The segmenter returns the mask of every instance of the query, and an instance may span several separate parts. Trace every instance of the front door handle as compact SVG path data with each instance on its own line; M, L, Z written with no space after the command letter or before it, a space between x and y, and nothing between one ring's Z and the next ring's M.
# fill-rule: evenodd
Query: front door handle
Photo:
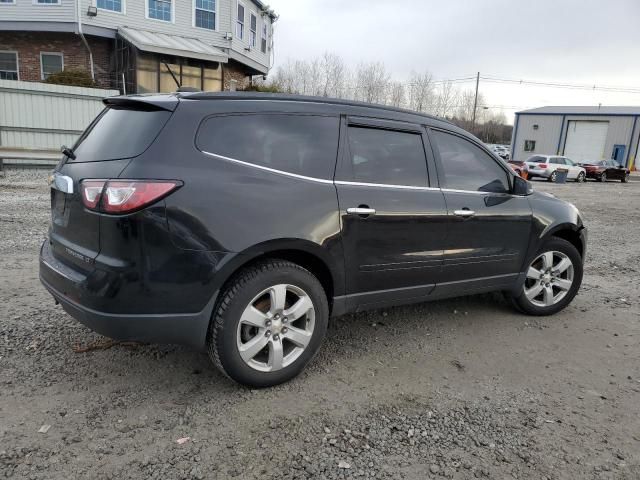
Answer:
M475 211L470 210L467 208L466 208L459 210L455 210L454 213L457 216L466 217L470 217L475 215Z
M377 214L375 209L363 206L358 206L360 207L353 207L347 208L347 213L351 215L368 216Z

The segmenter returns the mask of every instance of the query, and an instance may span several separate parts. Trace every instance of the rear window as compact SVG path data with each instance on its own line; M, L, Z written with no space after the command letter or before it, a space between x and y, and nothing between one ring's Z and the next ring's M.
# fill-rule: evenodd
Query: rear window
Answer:
M527 158L527 162L538 163L542 163L547 161L547 159L546 157L538 156L533 156L528 159Z
M339 132L339 121L337 117L330 117L306 115L258 114L216 116L205 119L199 130L197 138L197 147L202 151L286 172L315 178L328 179L333 178L337 152Z
M77 159L68 161L82 162L121 159L138 156L148 148L167 121L172 113L164 110L134 110L130 108L107 107L94 121L81 136L73 149Z

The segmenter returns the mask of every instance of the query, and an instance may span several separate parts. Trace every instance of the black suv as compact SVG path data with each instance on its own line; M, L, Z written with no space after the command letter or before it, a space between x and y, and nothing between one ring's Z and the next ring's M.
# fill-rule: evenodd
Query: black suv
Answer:
M212 361L233 380L251 386L270 386L295 377L316 353L326 332L329 317L356 311L490 291L504 291L521 312L536 315L552 314L564 308L575 296L581 284L587 234L577 208L548 194L537 193L477 139L444 120L392 108L320 98L262 94L178 93L165 95L116 97L105 100L106 107L63 158L51 177L52 226L40 254L40 281L68 313L95 331L116 339L186 344L209 352Z

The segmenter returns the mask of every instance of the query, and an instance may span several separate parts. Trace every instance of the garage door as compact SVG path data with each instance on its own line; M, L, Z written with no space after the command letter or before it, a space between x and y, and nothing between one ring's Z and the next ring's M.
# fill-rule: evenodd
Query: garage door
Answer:
M597 121L569 121L565 146L564 155L576 162L587 160L599 160L605 158L604 151L608 130L609 122Z

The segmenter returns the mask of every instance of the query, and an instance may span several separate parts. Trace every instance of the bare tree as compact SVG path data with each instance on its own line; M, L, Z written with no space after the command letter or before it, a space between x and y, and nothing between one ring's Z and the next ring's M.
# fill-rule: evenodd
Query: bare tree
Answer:
M358 65L355 75L355 98L369 103L384 103L390 79L390 74L382 62L371 62Z
M436 105L435 114L442 117L450 117L453 113L453 109L457 100L458 93L455 89L453 83L448 81L445 81L441 83L439 88L436 93L435 103Z
M345 90L348 74L347 68L341 57L333 53L325 52L320 60L320 68L321 90L320 95L327 97L341 97L345 94Z
M389 93L388 98L386 103L392 106L397 107L405 107L405 87L403 83L396 81L390 82L388 87Z
M420 74L413 72L411 73L408 87L409 99L408 107L412 110L424 113L432 113L435 109L435 99L433 78L431 74L427 72Z

